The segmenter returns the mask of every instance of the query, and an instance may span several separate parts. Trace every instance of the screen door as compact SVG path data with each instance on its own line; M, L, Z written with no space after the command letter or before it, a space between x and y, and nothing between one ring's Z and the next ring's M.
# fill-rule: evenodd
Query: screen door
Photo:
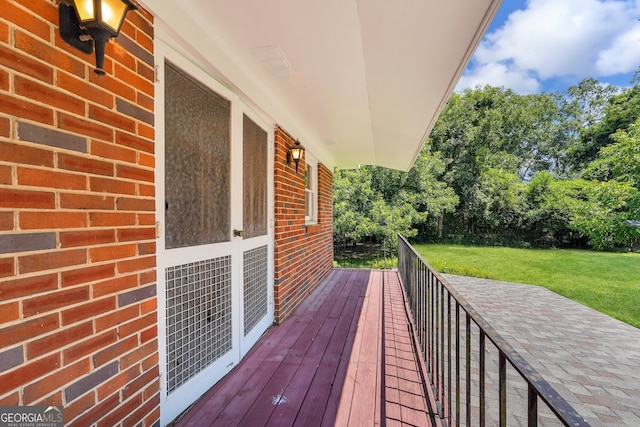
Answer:
M272 203L272 168L268 127L227 89L185 64L178 65L167 60L164 64L160 85L163 94L162 121L157 168L158 219L162 229L157 246L158 263L159 323L165 327L160 341L163 389L162 422L170 421L233 368L273 321Z

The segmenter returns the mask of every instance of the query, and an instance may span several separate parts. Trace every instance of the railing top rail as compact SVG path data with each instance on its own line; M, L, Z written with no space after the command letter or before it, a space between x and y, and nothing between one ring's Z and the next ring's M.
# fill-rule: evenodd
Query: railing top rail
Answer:
M398 234L399 239L431 272L463 309L494 344L510 363L521 375L526 382L534 388L539 396L565 425L572 426L589 426L588 422L581 416L577 412L505 339L476 311L474 307L427 262L411 245L404 236ZM398 261L400 262L400 253Z

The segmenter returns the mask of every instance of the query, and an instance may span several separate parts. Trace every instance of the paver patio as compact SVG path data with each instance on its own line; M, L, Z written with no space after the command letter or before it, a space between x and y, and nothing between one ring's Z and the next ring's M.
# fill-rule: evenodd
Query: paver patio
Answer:
M473 305L476 309L559 393L566 400L593 426L640 426L640 330L559 295L542 287L501 282L459 276L443 275L445 279Z

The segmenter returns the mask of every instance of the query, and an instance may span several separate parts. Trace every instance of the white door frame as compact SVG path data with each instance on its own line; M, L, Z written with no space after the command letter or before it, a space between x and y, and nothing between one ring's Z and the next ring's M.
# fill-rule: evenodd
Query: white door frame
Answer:
M235 366L268 327L274 322L274 292L273 288L274 266L273 244L274 238L274 200L273 173L274 127L269 125L269 121L253 110L229 89L221 84L201 67L162 42L163 37L157 37L155 43L155 59L158 76L155 88L156 186L156 215L158 232L157 245L158 346L160 378L160 423L165 425L174 419L194 402ZM243 226L242 211L242 154L243 114L247 116L267 132L268 154L267 168L268 178L267 235L245 240L239 237L229 236L231 241L194 247L165 250L165 185L164 68L165 60L169 60L194 78L231 102L231 182L230 231L236 229L241 230ZM166 286L165 269L169 267L231 254L232 324L233 349L168 395L167 374ZM242 258L245 250L266 245L268 249L268 313L248 335L244 338L243 311L243 277Z

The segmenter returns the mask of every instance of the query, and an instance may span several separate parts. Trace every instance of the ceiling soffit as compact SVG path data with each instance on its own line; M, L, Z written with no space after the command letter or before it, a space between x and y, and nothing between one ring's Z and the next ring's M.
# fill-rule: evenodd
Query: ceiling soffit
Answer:
M262 1L182 0L147 0L146 5L174 38L170 43L187 53L275 123L279 124L296 137L326 165L352 169L360 165L378 165L403 170L410 168L447 99L500 4L500 0L402 0L324 0L320 2L284 0Z

